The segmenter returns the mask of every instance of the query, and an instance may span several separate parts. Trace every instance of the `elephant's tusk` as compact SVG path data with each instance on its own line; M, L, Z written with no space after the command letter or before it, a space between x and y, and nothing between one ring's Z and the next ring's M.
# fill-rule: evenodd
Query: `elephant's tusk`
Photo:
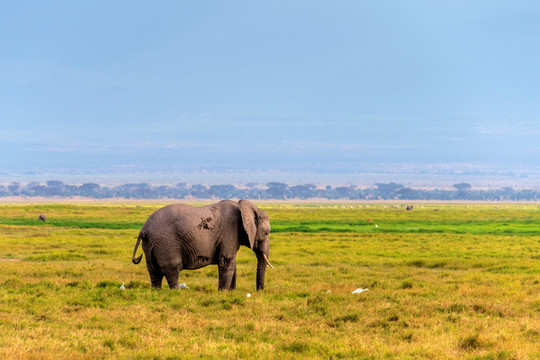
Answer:
M269 261L266 254L264 253L263 252L263 257L267 264L270 268L274 269L274 268Z

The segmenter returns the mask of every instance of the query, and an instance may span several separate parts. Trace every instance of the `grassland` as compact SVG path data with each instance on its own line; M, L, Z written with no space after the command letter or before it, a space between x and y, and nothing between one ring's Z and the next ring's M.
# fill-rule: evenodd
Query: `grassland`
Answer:
M540 207L534 204L494 205L426 205L407 212L401 205L329 204L321 205L259 204L270 216L273 230L270 258L276 269L267 271L265 291L255 292L255 255L244 247L238 253L238 289L234 292L217 292L217 269L213 267L182 272L180 280L190 286L189 291L151 290L145 266L130 263L131 254L138 231L148 216L163 204L93 204L0 205L0 359L153 359L226 358L294 359L298 358L371 359L394 358L540 359ZM39 213L47 213L47 223L38 221ZM351 291L360 287L370 291L353 295ZM124 281L126 290L119 288Z

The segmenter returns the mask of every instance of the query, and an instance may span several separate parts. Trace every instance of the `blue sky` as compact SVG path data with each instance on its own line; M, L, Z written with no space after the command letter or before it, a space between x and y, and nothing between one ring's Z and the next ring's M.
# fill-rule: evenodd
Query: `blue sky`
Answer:
M0 7L0 176L13 173L89 173L113 171L229 171L366 172L399 168L432 169L438 167L491 169L495 171L539 169L540 91L540 3L533 1L377 1L159 1L46 1L3 2Z

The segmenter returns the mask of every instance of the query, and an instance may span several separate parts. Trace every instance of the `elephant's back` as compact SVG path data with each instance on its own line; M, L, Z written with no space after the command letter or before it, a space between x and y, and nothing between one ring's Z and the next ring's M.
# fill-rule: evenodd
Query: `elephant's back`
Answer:
M169 224L175 223L178 219L182 220L184 218L189 217L189 213L197 212L195 207L183 204L172 204L161 208L152 213L146 221L141 231L147 232L151 232L153 230L157 230L157 228L166 228L168 223Z
M141 231L146 237L154 237L162 235L166 236L170 234L177 234L182 233L188 236L192 229L198 226L206 226L205 224L212 221L214 211L212 205L199 207L183 204L171 204L157 210L147 219Z

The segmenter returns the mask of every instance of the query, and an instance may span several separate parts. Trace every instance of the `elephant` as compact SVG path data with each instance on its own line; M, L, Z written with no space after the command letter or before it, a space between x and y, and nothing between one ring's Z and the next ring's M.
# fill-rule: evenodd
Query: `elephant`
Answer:
M46 220L46 215L44 214L40 214L39 216L39 220L43 222L47 221Z
M163 277L165 277L171 290L179 288L179 272L184 269L195 270L212 264L218 266L219 281L218 290L236 290L236 256L241 244L255 251L257 262L256 289L260 290L264 289L264 280L267 265L273 268L269 261L270 222L267 213L259 209L248 200L233 201L224 200L220 202L202 207L196 207L184 204L172 204L159 209L150 215L140 231L133 253L132 261L135 265L141 261L143 254L136 258L137 249L141 242L152 287L161 288Z

